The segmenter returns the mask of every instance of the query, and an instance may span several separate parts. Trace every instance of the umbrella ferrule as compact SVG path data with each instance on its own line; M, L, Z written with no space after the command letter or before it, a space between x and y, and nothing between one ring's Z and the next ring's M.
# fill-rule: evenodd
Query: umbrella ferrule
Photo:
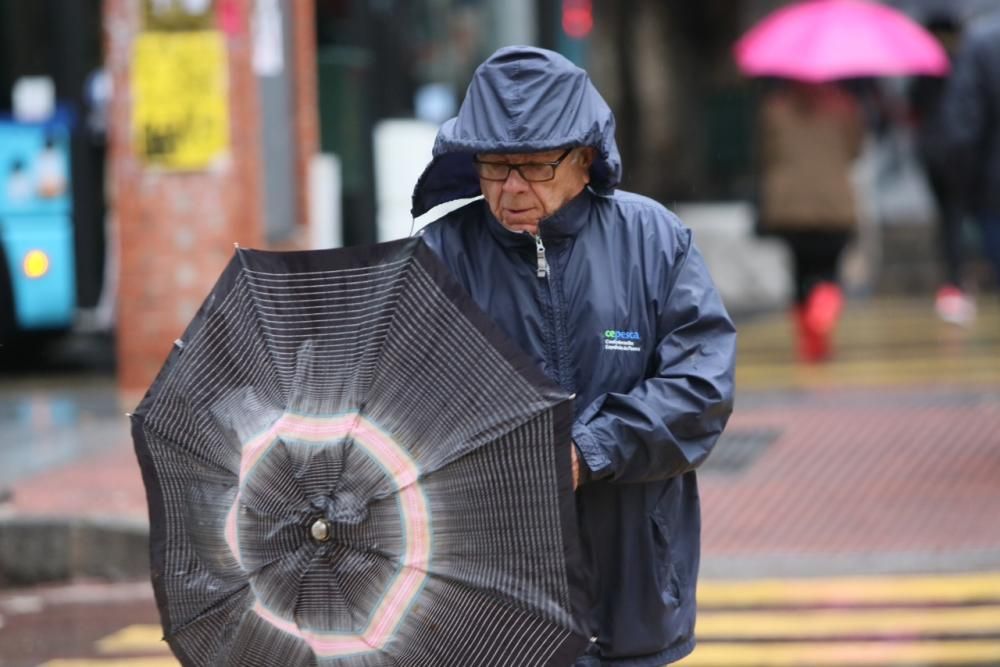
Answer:
M330 522L323 518L317 519L310 525L310 535L312 539L318 542L325 542L329 540L332 534Z

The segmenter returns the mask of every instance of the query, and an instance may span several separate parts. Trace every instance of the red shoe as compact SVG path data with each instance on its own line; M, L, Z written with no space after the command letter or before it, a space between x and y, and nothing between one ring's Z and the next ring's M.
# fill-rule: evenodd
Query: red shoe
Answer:
M805 308L799 306L794 309L793 315L795 320L797 335L798 357L803 362L812 364L821 362L829 358L831 354L830 343L830 337L809 326Z
M807 298L805 308L805 324L811 330L826 337L830 336L835 328L843 306L843 297L839 286L830 282L823 282L814 287Z
M976 318L976 307L975 302L956 286L948 284L941 287L936 294L935 309L940 319L951 324L962 326L969 326Z

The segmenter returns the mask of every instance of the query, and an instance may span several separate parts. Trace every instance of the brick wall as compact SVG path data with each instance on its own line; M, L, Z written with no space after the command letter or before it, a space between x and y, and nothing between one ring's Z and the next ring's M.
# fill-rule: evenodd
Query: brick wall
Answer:
M110 141L111 189L109 196L120 253L117 338L119 386L126 395L146 389L169 353L171 342L182 333L233 252L233 243L260 248L263 242L257 86L251 63L252 43L248 25L252 0L230 0L240 20L226 38L229 68L230 154L211 169L181 173L148 167L137 155L130 136L131 92L129 83L132 42L141 28L141 0L105 0L106 61L114 83Z
M305 226L312 222L308 218L309 206L307 189L309 166L314 155L319 152L320 132L318 109L318 93L315 0L292 0L289 6L293 12L294 38L294 93L296 132L298 155L296 162L296 176L298 184L297 208L302 216L300 223Z

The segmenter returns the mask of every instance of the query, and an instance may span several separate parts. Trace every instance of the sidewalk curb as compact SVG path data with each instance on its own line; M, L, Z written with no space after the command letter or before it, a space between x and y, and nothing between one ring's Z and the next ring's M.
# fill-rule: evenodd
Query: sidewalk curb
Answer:
M134 580L149 577L149 525L143 521L112 518L12 517L0 518L0 588L66 581L78 578L93 578L109 581Z

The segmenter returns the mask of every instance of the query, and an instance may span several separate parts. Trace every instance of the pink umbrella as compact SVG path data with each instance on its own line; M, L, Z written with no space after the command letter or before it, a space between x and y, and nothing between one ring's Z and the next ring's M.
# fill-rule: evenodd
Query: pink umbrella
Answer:
M807 0L776 11L766 17L738 40L734 47L736 61L743 72L751 76L775 76L815 82L842 78L915 74L944 75L949 68L947 55L937 40L921 26L899 11L867 0Z

